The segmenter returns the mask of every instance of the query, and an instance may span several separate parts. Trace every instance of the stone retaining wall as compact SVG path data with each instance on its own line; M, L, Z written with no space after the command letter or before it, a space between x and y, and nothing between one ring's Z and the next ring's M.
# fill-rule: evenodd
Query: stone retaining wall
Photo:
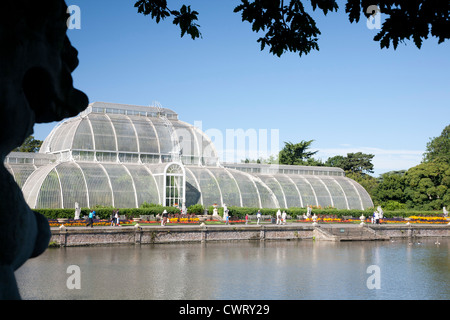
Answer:
M126 227L106 228L102 227L92 228L52 228L52 235L51 242L61 246L84 246L118 244L155 244L189 242L234 241L240 241L291 240L313 239L315 226L309 225L288 225L280 226L272 225L250 226L240 225L238 226L182 226L158 227L154 226L148 227ZM432 237L450 237L450 226L415 226L367 225L379 235L391 238ZM356 228L360 226L345 226Z
M141 244L164 243L197 242L251 240L280 240L311 239L313 235L313 227L285 226L220 226L209 227L191 226L175 227L171 226L169 227L140 227L94 228L64 228L60 229L52 228L52 237L51 242L61 246L81 246L96 245L119 244Z
M450 225L419 225L421 226L413 225L408 226L406 225L401 226L379 225L369 225L377 234L390 237L392 239L404 239L416 237L424 238L429 237L450 237Z

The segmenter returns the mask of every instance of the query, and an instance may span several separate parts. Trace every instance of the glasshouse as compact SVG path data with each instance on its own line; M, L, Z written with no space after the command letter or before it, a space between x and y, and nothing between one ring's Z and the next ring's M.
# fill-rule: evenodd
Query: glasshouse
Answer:
M268 208L283 208L312 206L333 207L340 209L365 209L373 206L373 202L364 188L356 182L346 177L341 168L233 163L221 163L216 148L208 136L197 128L178 119L178 114L171 110L157 106L148 107L96 102L76 117L65 120L56 126L45 140L38 153L10 153L5 162L6 167L22 189L25 199L31 208L74 208L76 202L81 207L92 207L98 205L120 208L140 207L144 202L172 206L187 207L197 203L207 207L212 205Z

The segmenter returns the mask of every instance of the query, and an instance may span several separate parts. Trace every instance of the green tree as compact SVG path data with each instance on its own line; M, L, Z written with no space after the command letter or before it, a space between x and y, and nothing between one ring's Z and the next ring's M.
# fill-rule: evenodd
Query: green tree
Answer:
M431 138L426 147L426 151L424 154L423 162L428 162L437 160L441 160L450 163L450 125L447 125L443 130L440 136L433 138Z
M373 167L372 160L375 156L370 154L365 154L361 152L356 153L348 153L345 157L340 155L329 158L327 160L325 163L326 166L330 166L342 168L347 173L355 173L363 175L370 173L373 173Z
M310 3L313 11L320 10L325 16L329 12L336 12L339 8L336 0L312 0L308 1L294 0L241 0L240 4L234 9L234 13L241 13L242 20L251 23L253 32L264 33L258 40L262 50L267 46L272 54L279 56L288 51L306 55L312 50L319 50L318 39L321 33L314 20L305 9L304 3ZM345 9L351 23L359 21L361 17L368 18L380 11L386 18L374 40L379 42L381 48L390 48L391 42L395 50L399 43L412 39L418 48L422 46L422 41L430 36L438 38L438 44L450 38L450 22L448 18L450 9L450 3L446 1L424 0L419 1L403 0L346 0ZM172 10L168 8L168 0L137 0L135 6L140 14L150 15L158 23L172 15L174 24L180 27L182 37L187 34L193 39L201 37L198 23L198 12L191 10L190 6L183 5L179 10Z
M386 203L390 202L395 201L399 203L405 203L406 200L404 195L405 185L405 181L404 172L389 172L382 174L378 180L378 184L373 193L373 200L380 204L384 206Z
M311 157L319 151L307 151L311 145L314 140L304 141L303 140L296 144L289 142L285 142L285 146L279 153L279 163L289 165L307 165L309 160L309 164L315 161L310 161Z
M345 157L340 155L336 155L338 156L329 157L325 163L326 166L333 167L337 167L342 168L344 167Z
M405 175L405 196L408 207L413 207L419 209L432 210L438 210L445 206L450 206L450 163L443 161L430 161L432 162L423 163L408 170Z
M25 152L34 153L38 152L43 142L43 141L35 139L33 136L28 136L30 137L27 137L23 144L19 147L14 149L13 152Z

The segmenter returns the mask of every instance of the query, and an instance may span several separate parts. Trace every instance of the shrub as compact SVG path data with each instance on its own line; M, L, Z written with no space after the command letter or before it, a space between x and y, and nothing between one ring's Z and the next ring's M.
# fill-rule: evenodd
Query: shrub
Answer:
M398 202L398 201L391 200L386 202L385 202L383 206L382 206L385 210L390 211L401 210L405 210L407 207L407 205L403 203Z
M199 204L194 204L196 205L192 205L187 208L187 213L190 214L197 214L201 215L203 214L205 209L204 209L203 205Z
M174 207L152 206L147 208L124 208L102 207L97 207L91 208L96 211L97 219L110 219L111 216L114 210L119 209L119 215L125 215L128 219L142 215L154 215L161 214L165 209L170 214L175 214L180 213L179 209ZM66 218L73 219L75 215L75 209L34 209L34 211L38 212L45 216L48 219ZM84 216L88 216L91 209L89 208L81 208L80 219Z
M219 216L223 217L223 213L224 211L223 207L217 207L218 213ZM214 210L214 206L212 206L208 207L208 211L207 209L209 215L213 215Z
M175 207L166 207L159 205L149 205L148 207L142 208L119 208L119 215L125 215L128 219L142 215L154 215L161 214L165 209L170 214L179 214L180 210ZM352 216L358 219L362 214L367 217L373 216L374 208L370 208L366 210L359 210L333 209L329 208L325 209L317 208L313 208L312 213L320 216L329 215L341 218L344 216ZM402 217L403 218L413 216L442 216L442 211L418 210L409 210L405 209L393 210L388 210L388 208L384 208L384 218ZM49 219L65 218L74 219L75 209L35 209L34 211L39 212ZM256 215L259 208L237 207L228 207L229 211L232 217L243 219L246 214L252 215ZM115 208L109 207L95 207L98 219L109 219L112 213ZM299 216L306 214L306 208L280 208L281 211L285 210L288 215L295 219ZM188 208L188 213L193 214L203 214L204 210L203 206L197 204ZM278 209L270 209L262 208L260 214L265 215L275 216ZM80 217L88 216L90 209L82 207ZM214 209L212 205L208 209L208 214L212 215ZM223 208L218 206L218 211L219 215L223 216Z

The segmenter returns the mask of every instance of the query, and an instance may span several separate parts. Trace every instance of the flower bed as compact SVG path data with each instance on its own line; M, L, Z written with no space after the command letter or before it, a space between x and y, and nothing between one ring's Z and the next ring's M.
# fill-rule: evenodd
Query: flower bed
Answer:
M434 223L441 224L448 224L449 222L446 218L442 217L435 217L417 216L412 216L408 218L412 220L410 220L410 223L423 223L427 224L431 223L436 224Z
M360 222L360 220L355 218L356 219L352 219L334 218L318 217L316 220L316 222L321 223L349 223ZM305 223L312 222L314 221L310 218L311 219L302 219L296 220L296 222Z
M68 219L67 222L62 223L57 221L56 219L50 219L48 220L50 227L59 227L63 225L67 227L85 227L88 222L89 221L84 219L76 220L72 219ZM103 219L99 220L100 219L94 219L93 225L96 226L109 226L111 225L111 221Z
M177 223L184 224L195 224L199 223L199 218L195 218L191 217L190 218L172 217L174 218L168 218L169 221L167 222L172 223L179 224Z
M384 218L380 220L382 224L404 224L408 222L412 224L448 224L449 222L446 217L431 216L411 216L407 218L395 217ZM334 216L325 216L318 216L316 221L319 223L359 223L361 222L359 218L354 218L346 219ZM48 219L50 227L58 227L63 224L67 227L85 227L88 221L84 219L78 220L68 219L67 222L62 223L55 219ZM186 217L176 216L168 218L168 223L173 224L179 224L183 225L190 224L199 224L200 222L199 218L192 216ZM94 219L94 226L111 226L111 221L107 219ZM141 225L155 225L160 224L160 221L153 220L151 221L142 220L138 222ZM234 218L229 221L229 224L245 224L245 219L240 219ZM299 219L295 220L289 220L289 222L308 223L312 223L313 219ZM119 225L134 225L137 223L132 220L121 220ZM208 222L218 224L225 224L224 220L221 222L213 220L207 220L204 222ZM371 218L367 216L364 223L371 224ZM249 223L255 223L254 221Z
M393 218L384 218L380 220L381 223L390 224L404 224L408 222L412 224L447 224L450 222L444 217L440 217L432 216L434 217L418 216L411 216L407 218L391 217ZM346 219L336 218L318 217L316 221L319 223L359 223L362 221L358 218ZM295 221L297 222L306 223L314 221L311 219L300 219ZM373 223L372 222L370 217L366 217L364 222L369 224Z
M89 220L83 219L78 220L68 219L67 222L62 223L55 219L50 219L48 220L50 227L60 227L62 224L67 227L85 227ZM199 224L199 218L170 218L167 223L176 224ZM111 221L106 219L94 219L93 226L111 226ZM152 220L150 221L142 220L138 222L141 225L156 225L161 223L160 221ZM137 223L132 220L120 220L120 225L134 225Z

